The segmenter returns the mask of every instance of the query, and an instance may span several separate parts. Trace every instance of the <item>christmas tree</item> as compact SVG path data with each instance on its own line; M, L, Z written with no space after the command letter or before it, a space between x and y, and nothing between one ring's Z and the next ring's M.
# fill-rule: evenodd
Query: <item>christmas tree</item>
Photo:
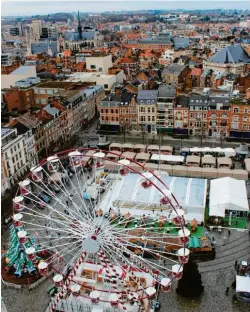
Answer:
M28 272L29 274L33 274L36 272L36 268L34 267L33 262L29 260L25 252L26 249L33 246L35 247L36 251L39 251L39 247L37 246L35 241L33 238L29 237L29 233L27 233L28 239L25 243L21 244L18 237L18 232L24 230L23 226L21 227L14 227L13 224L10 228L10 241L8 245L9 248L5 255L5 261L6 265L5 270L8 271L12 268L14 268L14 275L18 278L20 278L23 274L24 273ZM40 261L40 257L36 256L36 261Z
M183 272L183 276L178 282L178 286L176 290L176 292L180 295L184 297L197 297L201 295L204 289L204 287L202 284L201 275L199 272L197 264L190 260L189 261L188 263L184 265Z

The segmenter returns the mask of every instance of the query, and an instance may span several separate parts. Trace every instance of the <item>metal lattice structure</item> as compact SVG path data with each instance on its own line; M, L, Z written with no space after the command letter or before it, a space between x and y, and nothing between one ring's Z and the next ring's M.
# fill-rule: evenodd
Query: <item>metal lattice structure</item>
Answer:
M127 310L146 309L147 301L157 295L158 290L170 291L172 281L181 278L184 264L188 261L189 251L186 247L189 241L190 231L185 228L184 211L161 178L161 173L145 171L143 166L132 159L119 159L119 154L108 152L115 157L107 158L107 151L92 149L80 149L61 152L42 161L39 166L32 168L28 177L19 184L19 190L13 201L13 219L19 242L23 246L28 259L33 263L41 275L47 275L52 269L57 273L53 279L58 291L51 304L51 311L74 311L74 308L61 308L67 305L76 306L75 311L88 310L88 305L101 303L107 312L112 308ZM109 200L112 194L114 199L115 185L130 174L138 176L138 184L142 191L154 188L159 200L147 203ZM32 245L25 248L27 241ZM31 241L30 237L37 238Z

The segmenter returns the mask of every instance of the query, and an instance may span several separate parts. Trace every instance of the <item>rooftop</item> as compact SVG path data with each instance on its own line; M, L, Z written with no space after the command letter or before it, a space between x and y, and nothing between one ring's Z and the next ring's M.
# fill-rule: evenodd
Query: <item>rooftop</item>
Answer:
M72 83L73 82L61 81L49 81L47 82L42 83L38 85L37 84L37 88L58 88L63 89L71 85Z
M36 66L20 66L20 67L13 71L10 75L21 75L26 74L26 73L31 71L32 69L36 71Z
M139 91L138 92L137 101L152 100L157 101L158 91L159 90L141 90Z
M217 63L226 64L233 63L231 64L244 63L250 63L250 58L244 49L239 45L231 45L233 46L228 46L218 52L210 58L209 59L208 61L210 62Z
M167 66L168 67L164 69L162 73L163 75L166 74L173 74L178 75L187 67L184 65L175 64L171 64Z
M1 128L1 137L3 137L7 135L8 134L9 134L14 131L12 128Z
M164 84L163 84L159 86L158 91L158 97L174 97L176 92L176 88L175 88L172 86Z

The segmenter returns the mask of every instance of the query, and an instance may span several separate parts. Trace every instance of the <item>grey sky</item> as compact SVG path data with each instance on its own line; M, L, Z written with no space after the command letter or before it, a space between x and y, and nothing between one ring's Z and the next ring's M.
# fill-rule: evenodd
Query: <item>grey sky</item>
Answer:
M187 1L189 0L181 1L140 1L99 1L47 1L43 0L37 1L16 1L2 0L1 2L2 16L15 15L27 15L46 14L60 12L71 12L79 10L82 12L97 12L123 10L138 10L143 9L147 10L152 9L208 9L216 8L233 9L249 9L250 7L249 1L215 1L211 0Z

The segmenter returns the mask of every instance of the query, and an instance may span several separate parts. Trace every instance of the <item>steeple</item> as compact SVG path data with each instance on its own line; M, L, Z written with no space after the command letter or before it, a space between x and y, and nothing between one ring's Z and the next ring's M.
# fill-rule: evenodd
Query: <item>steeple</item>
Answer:
M80 18L79 9L78 12L78 28L79 38L82 39L82 31Z

